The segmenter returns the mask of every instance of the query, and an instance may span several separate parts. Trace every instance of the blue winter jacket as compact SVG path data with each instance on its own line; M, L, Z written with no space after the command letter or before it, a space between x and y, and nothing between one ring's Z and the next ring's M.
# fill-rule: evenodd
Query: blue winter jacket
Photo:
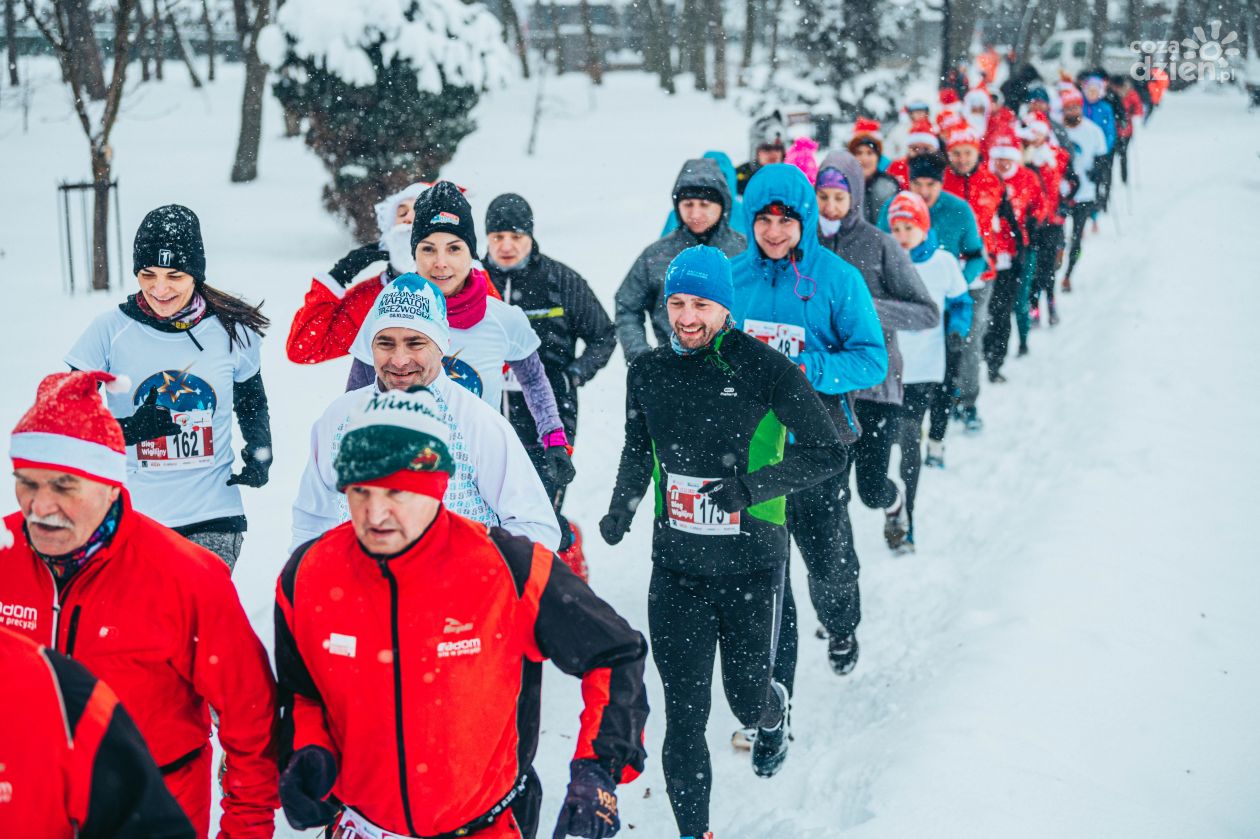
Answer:
M980 277L987 266L983 241L980 234L974 212L965 200L942 190L937 200L929 209L932 230L936 233L941 247L961 260L963 275L969 285ZM876 225L885 232L891 232L888 220L888 204L881 209Z
M1083 106L1083 115L1098 125L1102 131L1106 140L1107 153L1110 153L1114 148L1117 132L1115 115L1111 104L1104 99L1091 103L1086 99Z
M743 201L750 214L778 200L801 215L802 237L797 250L799 262L787 259L773 261L765 258L751 236L746 251L732 259L734 298L732 314L738 327L748 332L750 320L804 329L804 344L792 358L802 365L810 384L822 394L846 394L879 384L886 377L888 358L882 331L870 293L859 271L817 241L818 209L814 189L799 168L789 164L773 164L761 168L747 184ZM847 398L844 405L849 435L841 428L842 435L851 440L859 430Z
M727 154L720 151L707 151L702 157L716 161L727 181L732 199L732 203L728 213L728 223L731 228L747 238L751 238L751 226L742 201L737 192L737 180L735 167ZM681 225L676 210L669 212L660 236L666 236Z

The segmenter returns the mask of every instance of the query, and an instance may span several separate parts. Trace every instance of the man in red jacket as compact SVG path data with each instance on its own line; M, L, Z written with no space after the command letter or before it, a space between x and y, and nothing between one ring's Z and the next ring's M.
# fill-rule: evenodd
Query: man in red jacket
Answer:
M191 839L195 834L186 816L170 794L139 732L111 689L78 664L11 631L0 628L0 672L4 673L7 688L0 692L0 808L0 836L53 839Z
M290 823L299 829L335 823L334 831L363 836L444 836L517 837L538 809L529 769L537 742L537 666L548 657L569 674L583 677L584 706L567 796L554 836L608 837L619 830L616 785L633 779L643 767L642 729L648 711L642 682L646 641L545 547L453 514L440 504L454 466L447 429L431 392L420 386L373 395L352 415L335 462L339 490L346 493L351 519L297 549L278 579L276 598L276 660L281 692L282 803Z
M996 237L999 227L995 217L1003 195L1003 188L997 177L982 163L980 138L969 128L961 127L948 134L947 151L950 164L944 173L943 189L967 202L973 211L990 263L990 269L983 274L984 286L972 293L974 303L972 325L961 355L957 380L962 418L967 430L973 434L983 428L975 405L980 391L980 368L982 344L989 320L988 312L995 274L992 267L997 243Z
M124 484L126 457L122 431L96 391L99 383L116 386L109 373L75 371L50 375L39 386L36 402L14 428L10 445L20 511L4 518L0 538L0 625L79 661L111 686L133 717L169 788L202 838L208 836L211 804L210 708L219 714L219 740L226 757L220 838L272 837L277 799L277 775L270 742L276 690L265 650L251 629L225 565L215 555L132 509Z

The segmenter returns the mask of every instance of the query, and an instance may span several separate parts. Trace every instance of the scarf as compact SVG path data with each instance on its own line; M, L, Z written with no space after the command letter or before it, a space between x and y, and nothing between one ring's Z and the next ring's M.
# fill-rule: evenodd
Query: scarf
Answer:
M820 215L819 220L819 225L823 238L830 238L835 236L839 231L843 222L843 219L832 220Z
M139 292L134 295L135 302L140 311L148 317L181 331L193 328L204 318L207 313L208 308L204 298L199 291L195 290L188 304L178 312L168 317L163 317L156 314L149 305L143 293Z
M913 263L917 264L922 263L931 258L935 251L939 249L939 242L934 228L928 230L926 237L923 242L909 251L909 255Z
M468 329L474 326L484 318L487 306L487 276L483 271L472 270L463 288L453 295L446 298L448 322L453 329Z
M38 552L31 546L32 551L46 564L53 576L59 591L70 581L92 556L109 545L117 531L122 514L122 500L121 495L111 506L101 523L83 545L68 553L60 556L48 556ZM30 545L29 530L26 538Z
M683 347L676 333L671 333L670 341L671 347L676 354L686 357L706 356L708 360L721 370L729 374L733 371L718 352L723 339L728 332L735 327L734 319L728 314L726 321L721 330L717 333L712 341L700 347L692 349Z

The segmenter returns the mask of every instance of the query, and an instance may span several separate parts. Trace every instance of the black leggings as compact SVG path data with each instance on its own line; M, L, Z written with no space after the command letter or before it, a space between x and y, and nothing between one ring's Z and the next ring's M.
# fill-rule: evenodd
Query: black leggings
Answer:
M937 400L947 398L944 388L940 383L917 383L905 385L905 394L898 424L897 441L901 448L900 474L905 486L907 512L913 529L913 513L917 490L917 485L922 468L921 438L924 415ZM935 418L929 433L930 439L940 441L945 437L943 423L938 437Z
M705 733L710 712L715 651L721 652L723 686L728 703L742 726L774 725L783 712L771 682L785 583L785 567L742 574L702 577L678 573L656 565L650 581L648 617L653 656L664 686L666 730L661 760L668 792L680 835L700 836L709 829L709 804L712 781L710 760Z
M1047 224L1037 227L1034 254L1035 261L1034 272L1030 289L1030 304L1036 306L1042 293L1046 295L1047 303L1053 303L1055 299L1055 276L1059 259L1059 252L1063 246L1063 224Z
M897 487L888 477L891 449L896 437L896 429L900 406L894 404L857 400L854 407L862 429L862 434L854 446L854 466L858 495L866 506L873 509L883 509L895 504L897 497Z
M1128 183L1128 147L1132 137L1131 135L1127 137L1117 137L1114 153L1119 160L1121 177L1122 182L1127 185Z
M999 371L1007 356L1012 323L1012 316L1021 288L1022 271L1020 258L1016 256L1010 268L998 271L995 281L988 314L989 320L983 339L983 352L990 373Z
M850 498L848 466L843 472L815 486L788 496L787 521L790 534L800 551L807 570L810 596L819 620L831 635L842 638L853 633L860 621L861 611L858 558L854 549L848 506ZM785 574L783 614L774 677L793 693L799 641L797 611L791 586L790 572Z
M1066 273L1066 277L1071 277L1082 250L1082 240L1085 225L1094 211L1096 206L1094 202L1079 202L1070 208L1070 216L1072 223L1072 232Z

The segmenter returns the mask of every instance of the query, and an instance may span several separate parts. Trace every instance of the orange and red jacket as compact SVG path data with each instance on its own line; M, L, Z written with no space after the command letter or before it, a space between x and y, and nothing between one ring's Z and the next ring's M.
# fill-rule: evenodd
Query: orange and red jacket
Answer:
M1052 148L1055 157L1054 161L1035 167L1044 187L1042 208L1037 222L1061 225L1065 223L1065 218L1061 213L1062 196L1060 191L1063 180L1071 163L1071 155L1066 149L1056 146Z
M281 574L276 593L276 661L281 693L281 752L319 746L335 755L339 771L331 795L389 832L432 836L455 830L487 813L512 789L531 762L537 743L538 667L547 657L568 674L583 676L584 702L575 758L597 760L618 783L631 781L643 767L642 731L648 710L642 679L647 642L546 548L457 516L443 508L420 539L400 555L380 560L364 552L349 521L298 549Z
M111 689L78 664L11 631L0 629L0 671L4 672L5 688L0 694L0 820L0 835L12 839L95 839L99 837L135 837L192 839L193 826L167 790L142 738Z
M1122 104L1128 118L1119 123L1118 136L1126 138L1132 137L1134 130L1134 124L1137 119L1143 116L1145 110L1141 97L1132 87L1122 99Z
M312 364L347 356L354 340L386 283L386 274L381 274L344 288L326 274L314 277L301 308L295 313L286 345L286 350L289 360L295 363ZM486 285L488 295L502 299L501 295L487 277Z
M991 253L1005 253L1014 256L1029 245L1029 227L1043 220L1045 202L1043 185L1037 173L1027 165L1018 165L1011 177L1001 181L1004 191L997 218L1000 229L995 237L995 249Z
M997 176L989 170L985 161L981 159L969 175L960 175L951 167L946 167L943 182L944 190L966 201L973 211L987 253L991 258L997 251L997 237L998 227L995 223L996 215L1004 193L1003 187ZM994 273L990 268L981 277L987 281L993 279Z
M221 837L272 837L278 798L278 779L272 749L271 727L275 709L275 687L266 652L249 624L226 565L218 557L133 509L124 489L122 516L112 542L95 553L58 593L51 571L29 546L21 513L13 513L2 521L13 536L13 545L0 550L0 624L80 662L115 691L135 722L158 766L173 771L209 747L210 706L219 714L218 736L226 757Z

